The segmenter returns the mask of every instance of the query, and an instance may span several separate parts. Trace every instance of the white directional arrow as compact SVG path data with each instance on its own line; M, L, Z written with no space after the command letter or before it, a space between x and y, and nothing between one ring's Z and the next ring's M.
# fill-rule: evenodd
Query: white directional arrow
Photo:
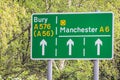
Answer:
M47 42L43 39L40 43L40 46L42 46L42 56L46 55L45 54L45 46L47 46Z
M72 44L74 47L74 40L73 42L70 38L67 42L67 44L69 47L69 55L72 55Z
M98 38L95 42L95 45L97 45L97 55L100 55L100 45L102 45L102 41L99 39Z

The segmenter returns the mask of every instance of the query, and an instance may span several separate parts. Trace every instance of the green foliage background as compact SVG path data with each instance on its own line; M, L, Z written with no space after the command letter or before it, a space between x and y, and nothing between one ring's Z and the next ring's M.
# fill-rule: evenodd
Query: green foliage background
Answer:
M30 31L31 17L32 13L36 13L57 12L96 12L94 11L99 10L102 12L112 11L114 14L114 58L111 60L101 60L100 63L100 72L99 79L102 80L120 80L120 29L120 0L0 0L0 80L46 80L47 72L47 61L32 61L30 58ZM59 61L53 61L53 80L93 80L93 61L87 60L63 60ZM61 66L63 66L62 70Z

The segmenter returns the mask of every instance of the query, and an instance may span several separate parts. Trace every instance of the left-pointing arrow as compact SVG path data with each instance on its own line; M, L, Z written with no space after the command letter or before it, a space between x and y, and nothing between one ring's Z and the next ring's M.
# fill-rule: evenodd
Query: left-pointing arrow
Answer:
M45 54L45 46L47 46L47 42L43 39L40 43L40 46L42 46L42 56L46 55Z
M73 39L69 39L67 42L67 44L69 47L69 55L72 55L72 44L74 47L74 41L71 40Z

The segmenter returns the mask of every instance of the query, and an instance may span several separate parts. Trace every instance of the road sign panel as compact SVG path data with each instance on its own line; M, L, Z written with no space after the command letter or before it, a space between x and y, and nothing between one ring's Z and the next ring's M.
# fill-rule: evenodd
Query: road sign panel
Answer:
M31 36L32 34L31 41L31 58L34 59L111 59L113 56L113 13L109 12L96 12L94 13L46 13L42 14L36 13L32 15L32 19L31 30L32 31Z

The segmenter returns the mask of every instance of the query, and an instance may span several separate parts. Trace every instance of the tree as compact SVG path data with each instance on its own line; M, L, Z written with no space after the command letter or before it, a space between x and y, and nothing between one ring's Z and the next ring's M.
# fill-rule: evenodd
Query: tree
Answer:
M120 22L120 10L119 5L120 7L120 1L118 0L68 0L1 0L0 3L0 79L14 79L16 78L24 80L40 80L38 79L44 80L46 79L47 65L47 61L34 61L30 59L30 31L31 25L30 27L32 13L36 13L57 12L95 12L96 10L100 10L101 12L112 11L114 14L114 58L111 60L101 60L100 63L100 80L119 80L120 70L119 65L120 67L120 59L119 61L120 55L120 26L119 28ZM93 74L93 70L92 72L93 67L93 63L94 62L85 60L86 61L80 60L64 60L60 61L52 61L54 62L53 71L53 80L92 80ZM63 68L59 67L62 66Z

